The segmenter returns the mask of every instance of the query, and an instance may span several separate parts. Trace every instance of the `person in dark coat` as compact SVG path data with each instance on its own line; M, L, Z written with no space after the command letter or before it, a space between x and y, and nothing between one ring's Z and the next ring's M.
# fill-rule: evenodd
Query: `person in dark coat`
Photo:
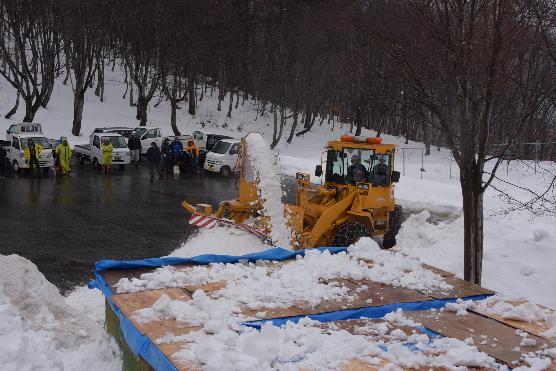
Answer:
M162 162L162 166L165 174L170 171L171 165L171 153L170 142L168 138L165 138L161 147Z
M136 167L140 166L139 160L140 162L140 153L142 148L141 143L139 136L136 132L133 132L131 136L128 141L128 147L130 150L131 162L131 166L134 162Z
M5 175L5 170L7 154L6 150L2 147L0 147L0 179L3 179Z
M159 148L154 141L152 142L150 147L147 151L146 155L150 165L150 174L151 178L154 178L155 169L158 173L160 178L162 178L163 173L161 165L162 161L162 154Z

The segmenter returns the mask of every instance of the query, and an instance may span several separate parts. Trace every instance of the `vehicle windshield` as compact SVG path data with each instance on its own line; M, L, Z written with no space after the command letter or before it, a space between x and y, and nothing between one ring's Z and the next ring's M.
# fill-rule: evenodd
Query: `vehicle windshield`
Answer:
M31 139L33 140L35 144L37 144L41 145L43 149L50 148L52 148L50 144L47 139L48 138L42 137L33 137L31 138L21 138L21 141L22 149L24 149L28 147L28 140Z
M134 130L122 129L117 129L112 131L121 135L126 138L130 138L131 134L133 131Z
M219 141L214 147L212 150L212 152L220 154L224 154L227 153L231 145L231 143L223 141Z
M103 136L101 140L102 144L106 140L107 140L112 144L113 148L127 148L127 144L125 140L122 136Z
M139 136L140 137L144 136L142 135L148 130L145 128L139 128L141 127L134 129L133 132L137 133Z
M342 151L329 150L327 153L326 176L326 181L330 182L355 185L360 182L370 183L374 186L386 186L390 185L391 154L375 154L374 150L344 147Z

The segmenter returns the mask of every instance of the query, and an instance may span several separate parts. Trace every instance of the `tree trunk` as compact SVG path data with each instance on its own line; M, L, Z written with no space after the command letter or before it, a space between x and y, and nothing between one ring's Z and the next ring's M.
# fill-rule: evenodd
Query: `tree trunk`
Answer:
M134 103L133 93L134 89L133 90L133 85L130 81L129 90L129 104L132 108L135 104Z
M97 85L94 94L99 97L100 97L100 101L103 102L104 100L104 63L100 62L99 61L97 68Z
M24 98L25 102L26 113L23 119L23 122L33 122L36 110L35 112L33 105L32 97L27 98L29 99L25 99Z
M273 105L273 125L274 123L273 130L273 139L272 143L275 145L274 143L277 143L278 125L278 116L276 106Z
M170 98L171 110L171 127L175 136L180 136L181 134L178 128L177 127L176 119L177 103L175 100L171 99Z
M52 81L47 82L50 84L48 86L46 95L44 97L41 102L41 107L46 108L50 100L54 85L54 77L52 77Z
M298 118L298 114L297 110L295 110L293 116L293 121L289 136L287 140L288 145L289 144L292 142L295 132L297 125Z
M21 95L19 89L17 92L16 101L14 106L5 116L6 119L9 119L16 113L19 106L20 97Z
M477 179L476 172L471 165L466 168L461 169L460 182L462 190L463 202L464 226L464 279L472 283L479 285L481 284L482 272L483 242L483 194L481 191L481 179ZM478 173L482 175L482 171Z
M240 96L240 94L238 90L236 97L236 101L235 108L237 110L239 106Z
M139 96L138 98L137 105L137 114L136 118L140 121L140 126L146 126L147 122L147 112L148 102L143 96Z
M233 91L230 90L230 94L229 107L227 115L228 118L231 118L231 116L233 105Z
M188 97L189 95L188 102L188 113L193 116L196 114L195 84L195 83L192 79L188 79Z
M81 126L82 122L82 117L84 105L84 95L82 95L78 93L74 94L74 114L72 130L72 134L76 136L80 135Z

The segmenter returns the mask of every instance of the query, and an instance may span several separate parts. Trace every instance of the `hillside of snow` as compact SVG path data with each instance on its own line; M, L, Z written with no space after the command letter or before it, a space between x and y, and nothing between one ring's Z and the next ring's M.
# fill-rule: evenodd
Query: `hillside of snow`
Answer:
M118 369L120 360L102 328L103 302L98 292L80 288L67 298L61 297L54 286L44 279L32 264L16 256L4 257L0 258L20 269L0 271L0 341L10 346L0 356L0 361L10 369L33 369L33 365L40 363L50 368L71 369L75 362L91 362L86 354L99 356L97 369ZM483 286L513 297L524 297L534 302L556 308L556 269L556 213L542 199L536 202L532 211L519 208L516 201L526 202L545 191L556 173L556 164L548 162L538 164L536 172L533 162L517 161L502 166L493 185L516 200L511 200L492 188L485 193L485 228ZM384 142L399 144L396 168L404 173L396 187L397 201L412 213L402 226L395 249L428 263L456 273L461 278L463 270L463 231L462 202L456 166L447 150L433 148L430 156L422 156L423 144L385 135ZM48 108L39 110L35 120L42 123L46 136L53 138L66 135L72 145L87 142L89 133L96 127L120 125L136 127L135 111L122 96L125 90L122 73L106 71L105 102L101 103L90 88L87 94L83 118L82 136L71 136L73 103L70 84L65 86L58 79ZM273 119L271 114L257 116L255 106L251 100L233 110L231 119L226 117L229 96L222 104L222 112L217 111L217 93L212 98L208 91L199 105L197 115L192 118L185 108L178 111L178 126L183 134L199 129L240 137L249 132L260 132L269 142L272 136ZM315 165L320 163L325 141L338 137L350 127L334 123L334 130L326 121L320 126L316 123L312 131L289 144L285 142L291 123L291 118L284 130L284 138L275 150L279 154L281 169L285 174L294 175L298 170L313 174ZM182 246L175 246L174 256L190 256L206 253L216 253L238 255L267 248L254 237L224 228L218 228L208 231L200 231ZM0 79L0 129L3 134L10 124L17 122L23 117L23 105L11 121L2 117L14 104L16 95L12 88ZM165 101L155 108L156 96L151 103L148 113L149 124L162 127L164 135L171 135L169 106ZM58 313L65 313L74 320L68 331L60 326ZM45 292L36 292L24 282L39 283ZM34 356L25 367L21 352L30 352ZM554 199L556 191L552 188L544 197ZM81 334L76 323L83 323L85 333ZM84 356L79 349L88 349ZM364 135L373 135L365 130Z

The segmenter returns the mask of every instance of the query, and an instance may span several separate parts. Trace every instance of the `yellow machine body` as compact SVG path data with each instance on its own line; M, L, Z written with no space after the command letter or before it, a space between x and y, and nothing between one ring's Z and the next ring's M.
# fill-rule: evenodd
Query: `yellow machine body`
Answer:
M334 245L338 241L348 241L337 237L342 225L349 223L355 224L369 236L382 236L389 233L393 235L397 232L392 230L394 222L400 224L401 209L398 216L394 195L394 183L399 180L399 173L394 170L395 144L380 144L380 138L359 138L343 135L341 140L327 142L324 154L327 156L316 169L317 175L322 175L324 166L324 181L319 185L312 184L308 173L296 173L297 192L295 205L284 205L284 212L292 232L291 240L293 248L300 249ZM215 213L204 205L191 206L184 201L182 205L192 213L228 220L241 224L250 221L256 228L268 233L270 227L267 219L261 215L262 204L257 191L257 171L253 169L246 152L246 142L242 139L238 164L240 170L239 185L239 199L221 202ZM349 178L348 172L353 156L358 156L366 170L364 181L359 182ZM381 176L387 180L379 184L373 181L373 167L382 159L387 168L387 173ZM369 139L376 139L369 143ZM396 220L391 220L394 215Z

